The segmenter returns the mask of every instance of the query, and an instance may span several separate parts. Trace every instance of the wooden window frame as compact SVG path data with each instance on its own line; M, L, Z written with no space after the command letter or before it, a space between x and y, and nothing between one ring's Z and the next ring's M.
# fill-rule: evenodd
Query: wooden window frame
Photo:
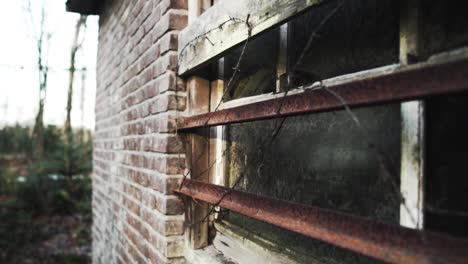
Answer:
M435 60L413 63L419 52L419 0L413 0L402 3L400 27L400 63L321 81L321 85L338 94L347 102L347 107L374 105L401 101L402 131L402 149L400 174L401 184L400 189L403 199L400 209L400 227L393 227L370 220L351 217L336 212L337 224L328 226L327 232L342 239L347 235L339 232L339 223L344 220L350 223L351 228L360 229L362 225L377 226L375 230L379 237L386 236L387 240L374 240L365 233L355 233L353 242L360 241L360 246L353 246L350 241L334 240L315 234L305 234L316 238L385 261L407 263L417 262L426 263L440 259L458 261L467 259L468 255L462 247L468 245L467 241L445 236L439 237L424 230L423 205L424 161L424 98L437 95L468 91L468 57L454 58L442 55ZM221 75L218 81L209 82L199 77L190 77L188 81L189 113L178 125L178 131L191 134L191 157L208 155L202 158L204 164L195 164L197 171L207 171L200 179L202 183L191 180L185 181L179 193L189 196L205 203L192 203L191 219L199 219L210 211L207 203L216 204L221 195L215 192L205 196L201 191L217 190L222 193L230 192L231 201L234 194L247 205L243 197L254 199L269 199L262 197L251 197L245 193L219 189L224 184L223 163L210 166L225 148L222 138L224 133L222 125L343 109L343 103L327 91L312 86L290 91L284 96L281 82L277 82L276 93L238 99L225 103L220 103L224 84ZM247 0L235 1L225 1L210 8L202 18L189 20L191 24L180 34L179 49L179 74L185 77L190 76L195 69L231 50L251 36L259 34L322 2L320 1L292 1L282 14L273 18L265 15L266 5L273 5L277 0L264 1L253 9L239 8L248 5ZM188 231L192 248L204 248L208 243L208 221L192 226ZM227 40L224 31L211 31L204 26L223 23L228 15L235 12L239 16L245 15L247 23L233 23L227 31L231 34ZM286 41L280 44L278 76L288 71L283 57L287 55L287 22L280 27L280 37ZM208 146L203 143L206 139L193 133L194 129L205 127L211 138ZM201 0L189 0L189 13L196 17L201 12L191 10L190 2L201 4ZM222 202L218 205L240 213L246 213L230 205ZM405 249L396 245L409 238L410 242L420 245L405 244ZM455 245L451 248L433 247L444 243ZM280 112L275 111L281 102L282 108ZM200 4L191 6L200 11ZM245 35L247 25L251 35ZM220 104L219 111L212 112ZM302 204L296 207L305 210ZM314 223L320 226L328 223ZM224 64L221 57L219 64ZM376 248L371 246L377 242ZM266 221L265 217L258 220Z

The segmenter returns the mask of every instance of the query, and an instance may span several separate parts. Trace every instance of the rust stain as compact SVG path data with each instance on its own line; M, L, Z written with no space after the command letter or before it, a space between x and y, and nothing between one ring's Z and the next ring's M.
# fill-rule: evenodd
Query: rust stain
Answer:
M468 59L437 65L427 65L420 67L411 67L381 76L329 86L327 88L340 96L348 106L357 107L395 102L407 101L437 95L464 91L468 90ZM273 99L209 113L188 117L183 120L178 128L181 131L205 126L214 126L244 122L317 112L330 111L344 108L342 101L325 89L306 90L302 93L290 95L286 97ZM278 108L281 104L281 110L278 114Z
M468 241L436 233L411 229L399 226L387 224L352 215L291 202L269 198L238 191L233 191L224 187L199 182L191 180L186 180L181 189L176 192L193 198L216 205L220 200L219 206L264 222L295 232L390 263L468 263Z

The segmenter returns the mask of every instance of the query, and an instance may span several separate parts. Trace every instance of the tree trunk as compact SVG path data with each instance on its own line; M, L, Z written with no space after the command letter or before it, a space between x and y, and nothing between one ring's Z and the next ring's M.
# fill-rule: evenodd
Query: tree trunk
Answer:
M48 66L47 53L43 49L48 47L48 42L50 39L50 35L46 31L46 24L45 22L46 18L45 7L43 3L41 10L41 18L39 31L39 35L36 40L38 56L37 60L39 80L39 105L33 130L32 139L33 150L32 153L32 163L35 175L37 178L37 193L44 211L48 212L49 207L47 201L46 194L45 194L48 187L47 182L45 178L48 177L43 165L45 148L44 143L44 130L43 117L45 106L46 93L47 89Z
M67 107L66 109L67 113L64 130L65 146L64 157L65 167L65 171L67 178L71 178L72 174L71 161L72 143L73 135L71 123L71 115L73 99L73 87L75 71L75 67L76 55L81 46L79 42L80 31L82 26L85 26L86 22L87 16L82 15L78 20L75 29L75 33L72 45L71 52L70 60L69 77L69 83L67 97Z

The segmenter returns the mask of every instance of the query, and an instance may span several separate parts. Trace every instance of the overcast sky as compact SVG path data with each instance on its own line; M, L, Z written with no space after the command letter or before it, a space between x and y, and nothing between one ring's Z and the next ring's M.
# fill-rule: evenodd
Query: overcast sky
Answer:
M32 20L25 10L27 0L17 0L13 1L0 1L0 125L20 123L32 125L38 108L38 101L39 87L37 65L37 52L35 40L33 36L39 32L40 8L42 0L31 0L33 16ZM47 8L47 27L52 37L50 43L49 65L51 69L49 73L46 103L44 118L46 124L64 125L66 113L65 109L69 75L66 69L69 67L71 43L73 39L75 24L80 15L65 12L65 0L45 0ZM87 67L84 97L84 127L94 128L95 73L98 32L98 16L89 16L88 20L85 41L77 56L77 68ZM82 121L81 100L83 86L81 73L77 72L75 76L74 89L74 99L72 115L72 126L81 126Z

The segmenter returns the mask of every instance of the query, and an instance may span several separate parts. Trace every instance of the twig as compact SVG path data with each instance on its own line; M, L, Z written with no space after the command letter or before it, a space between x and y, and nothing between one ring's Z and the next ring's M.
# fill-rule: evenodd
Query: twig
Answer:
M216 111L218 110L224 99L227 94L231 91L233 86L232 84L237 75L239 71L241 62L244 56L246 48L249 42L251 35L252 27L249 22L250 14L246 17L245 23L248 30L248 35L246 41L245 41L240 55L234 68L234 71L228 82L224 91L215 108L207 118L203 126L206 127ZM183 177L180 187L181 189L186 179L191 172L191 168ZM220 27L216 27L215 29L221 28L222 30L222 26L229 21L233 20L240 21L245 21L241 19L229 18L231 19L223 23ZM178 130L178 123L176 120L176 135ZM196 163L203 156L201 155L197 158ZM196 178L205 172L203 172L195 177ZM205 145L207 141L204 141L204 145Z
M218 30L223 30L224 25L228 24L229 22L240 23L248 23L248 20L243 20L239 18L234 17L230 17L230 18L223 22L219 25L216 27L212 28L201 34L197 36L193 39L185 44L183 48L180 51L179 63L184 54L185 50L195 42L202 38L203 38L207 39L206 35L208 35L212 32ZM213 44L209 39L208 40L209 42ZM250 16L249 14L248 17Z
M214 111L210 114L205 122L204 127L208 125L209 121L216 112L220 106L225 96L231 89L231 84L236 74L239 69L241 60L243 56L249 39L251 35L252 28L248 21L249 21L249 14L245 22L247 25L249 30L247 39L242 49L241 54L234 69L234 72L230 79L224 92ZM344 2L343 0L318 26L314 31L310 37L307 44L298 60L302 60L306 52L310 47L313 41L316 37L317 33L336 12L340 9ZM193 223L187 224L190 226L206 221L210 215L214 212L216 207L222 202L227 195L231 193L238 184L244 177L246 173L245 170L241 174L236 180L233 186L220 198L218 202L213 205L208 213L200 220ZM274 141L279 133L287 117L283 117L273 130L273 131L269 140L267 139L261 144L260 149L264 148L271 145ZM276 113L279 116L281 109L289 91L289 89L287 89L279 104ZM225 149L220 157L216 158L214 165L221 158L225 155L226 151ZM185 175L180 187L181 189L185 182L187 174ZM263 161L260 163L263 164Z
M337 6L323 19L312 33L309 38L306 44L292 70L294 72L301 63L303 59L309 50L314 40L319 36L318 33L329 20L339 11L344 4L344 0L340 2L339 2Z

